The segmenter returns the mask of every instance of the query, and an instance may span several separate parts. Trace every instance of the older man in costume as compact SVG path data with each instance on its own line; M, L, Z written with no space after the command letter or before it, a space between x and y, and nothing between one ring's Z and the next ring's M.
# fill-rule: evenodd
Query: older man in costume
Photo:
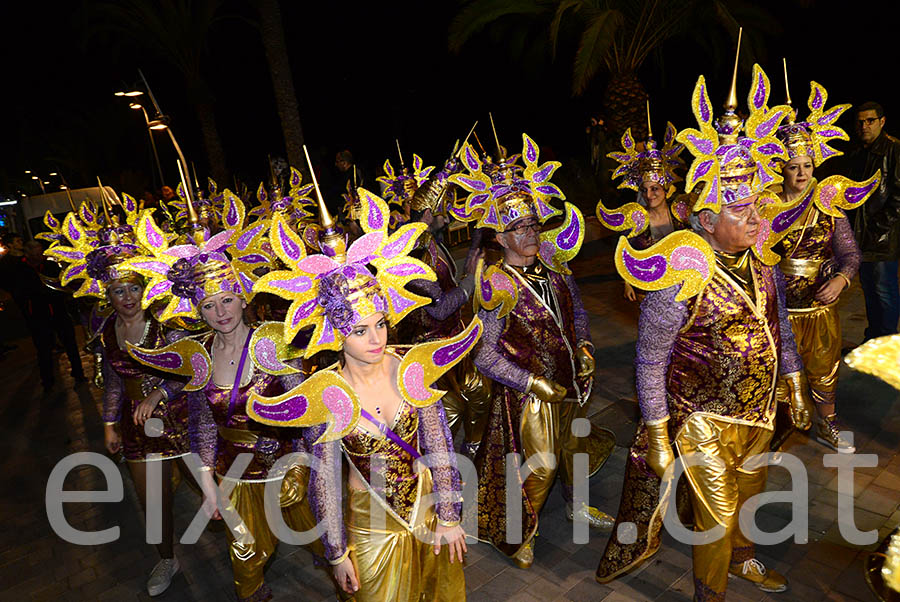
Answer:
M503 262L478 271L476 289L485 333L474 361L479 370L494 381L494 392L487 424L475 461L479 477L479 534L526 568L533 562L533 541L538 519L560 468L570 520L574 515L596 527L611 528L612 518L582 502L573 508L574 456L588 451L588 437L573 434L573 421L585 417L592 384L594 363L587 316L567 262L578 253L583 239L583 220L577 208L566 203L564 224L541 234L541 223L560 212L549 205L550 197L565 198L561 191L548 180L560 163L538 164L538 146L523 134L525 170L516 164L518 155L491 166L489 175L471 146L464 147L463 161L469 174L457 174L450 179L471 193L456 214L495 230L504 254ZM508 453L518 453L533 462L543 451L554 459L540 461L522 483L522 541L507 542L506 474Z
M658 551L663 515L674 488L671 469L675 453L691 457L685 469L695 531L722 530L718 538L693 548L695 600L724 600L729 573L751 581L765 592L785 591L787 580L755 559L754 546L738 526L738 515L745 502L766 487L766 465L744 461L769 449L776 407L773 393L780 374L788 383L793 422L800 428L810 428L810 406L802 366L787 317L783 276L775 264L779 259L770 249L784 233L759 213L767 211L765 188L779 178L769 166L774 157L785 158L785 150L773 134L789 109L785 105L767 109L769 86L765 74L755 65L749 103L750 114L745 125L735 113L737 103L734 80L724 114L715 124L704 78L700 76L693 95L693 109L701 130L685 129L678 137L696 158L686 178L687 190L703 185L690 219L694 232L676 232L644 251L636 251L622 238L615 257L621 276L650 292L642 304L636 356L637 389L642 418L630 452L617 524L636 523L637 537L618 539L630 530L624 528L611 538L597 570L597 580L607 583Z

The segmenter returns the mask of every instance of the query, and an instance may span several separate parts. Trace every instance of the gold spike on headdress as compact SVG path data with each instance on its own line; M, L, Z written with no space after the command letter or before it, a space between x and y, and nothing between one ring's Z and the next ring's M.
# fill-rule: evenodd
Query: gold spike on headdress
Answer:
M334 220L327 209L318 184L314 169L308 154L307 147L303 145L304 152L311 175L316 194L320 219L320 224L323 231L320 240L320 246L322 253L333 258L342 263L346 257L346 242L343 235L337 231Z
M648 133L648 138L652 138L652 131L650 115L649 98L648 98L646 102L647 121Z
M720 137L721 144L735 144L742 125L741 119L735 114L738 104L736 86L742 34L742 28L739 28L739 32L731 85L728 96L724 105L725 113L717 121L717 127Z
M401 171L404 167L405 169L405 164L404 162L402 153L399 145L399 141L396 137L395 139L395 143L397 148Z
M501 161L506 158L503 150L500 144L496 128L491 114L489 111L489 117L498 152L498 161Z

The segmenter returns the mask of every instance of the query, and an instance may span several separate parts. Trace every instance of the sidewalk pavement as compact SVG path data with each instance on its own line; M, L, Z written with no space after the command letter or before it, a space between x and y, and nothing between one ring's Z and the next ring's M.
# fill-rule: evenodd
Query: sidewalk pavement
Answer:
M64 513L73 527L90 531L119 526L120 540L100 546L75 546L64 541L49 528L45 503L45 486L52 467L67 454L83 451L104 453L99 391L88 385L75 389L66 375L51 396L42 398L31 340L19 339L19 349L0 360L0 466L3 493L0 508L0 600L148 600L144 583L157 559L154 548L144 543L142 517L124 464L119 466L125 485L125 499L118 503L66 503ZM607 585L597 584L593 575L609 535L592 533L588 545L572 544L572 525L565 519L564 502L557 486L543 511L533 568L522 571L487 544L470 544L465 572L470 600L571 601L690 600L693 592L690 548L665 534L661 551L637 570ZM591 480L591 503L613 515L618 508L626 454L638 417L633 382L633 358L638 306L622 299L622 285L610 261L615 239L605 238L588 243L573 266L591 322L598 368L589 413L593 423L613 430L618 445L602 471ZM758 557L768 566L786 574L791 582L789 592L768 595L735 578L729 582L729 601L874 600L865 584L861 567L865 553L876 546L853 547L842 538L837 525L838 503L836 470L823 467L822 455L831 451L805 435L794 434L786 447L806 464L809 477L808 543L787 542L758 548ZM900 409L897 392L881 382L842 367L838 392L838 411L854 434L858 452L877 454L877 466L856 469L853 494L855 523L860 530L878 530L878 541L900 522L900 455ZM224 530L210 527L194 546L175 544L182 571L159 600L235 600ZM311 555L303 548L281 544L265 576L277 600L334 600L334 590L326 570L313 567ZM861 342L865 320L861 293L856 283L843 297L840 307L846 345ZM184 532L200 503L194 491L182 485L176 493L176 537ZM71 471L64 484L68 490L104 490L105 480L98 470L85 466ZM787 524L790 506L780 502L761 507L756 522L765 531L776 531ZM788 472L782 468L771 468L768 490L780 490L790 486ZM65 355L59 357L59 373L69 374Z

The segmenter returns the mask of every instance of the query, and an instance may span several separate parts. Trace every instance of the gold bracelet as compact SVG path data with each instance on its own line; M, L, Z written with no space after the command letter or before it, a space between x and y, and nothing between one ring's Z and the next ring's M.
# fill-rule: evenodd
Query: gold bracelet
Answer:
M104 426L115 426L119 423L116 421L104 421Z
M846 288L848 288L851 286L851 282L849 278L844 274L841 272L837 272L835 275L840 277L843 278L847 285Z
M336 566L341 564L341 563L348 558L350 552L349 547L341 556L336 559L327 561L333 566Z
M461 521L460 520L452 521L445 521L438 518L437 521L438 525L445 527L451 528L454 527L459 526Z

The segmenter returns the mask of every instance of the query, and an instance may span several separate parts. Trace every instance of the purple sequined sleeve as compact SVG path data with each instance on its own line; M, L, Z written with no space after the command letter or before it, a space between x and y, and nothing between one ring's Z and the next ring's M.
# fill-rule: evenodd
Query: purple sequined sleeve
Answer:
M118 422L120 418L124 394L124 385L122 380L118 373L113 369L104 352L101 369L103 377L103 422Z
M861 260L861 252L855 238L851 227L847 218L837 218L834 222L835 227L832 239L832 247L838 270L851 281L858 271Z
M789 314L786 304L786 284L784 276L780 268L776 266L774 272L778 306L780 340L781 338L780 361L780 375L789 374L803 369L803 364L797 349L794 334L789 319Z
M649 292L641 304L635 362L636 372L636 387L641 414L645 422L664 420L669 415L666 400L666 377L670 356L680 329L686 324L690 312L685 302L675 301L675 297L680 287L676 285L662 290Z
M464 280L458 286L444 292L436 282L425 280L415 280L407 287L413 292L431 298L432 302L425 307L425 311L433 318L437 320L445 320L457 311L464 304L471 294L474 284L473 279L468 279L468 283Z
M452 438L442 403L438 401L430 406L418 409L419 421L418 431L420 448L423 456L429 456L428 465L432 472L435 509L439 519L446 522L458 522L461 514L461 496L462 488L460 474L457 467Z
M530 372L511 362L499 349L499 339L504 329L505 319L498 319L500 308L489 312L483 309L479 310L478 315L483 323L484 331L476 353L473 359L475 364L481 373L494 381L511 388L524 393L527 389L530 376Z
M346 535L343 519L340 440L316 444L315 442L325 430L326 424L303 429L303 437L310 452L315 458L310 474L308 489L309 502L321 532L320 536L325 550L325 558L332 562L341 559L347 550Z
M591 344L591 338L589 326L589 317L584 307L580 297L580 292L573 275L570 274L565 276L565 280L570 290L573 302L574 312L574 319L576 335L578 341L585 341Z
M191 452L198 454L204 467L214 469L217 443L217 427L204 390L190 392L187 394L189 413L189 420L188 429Z

